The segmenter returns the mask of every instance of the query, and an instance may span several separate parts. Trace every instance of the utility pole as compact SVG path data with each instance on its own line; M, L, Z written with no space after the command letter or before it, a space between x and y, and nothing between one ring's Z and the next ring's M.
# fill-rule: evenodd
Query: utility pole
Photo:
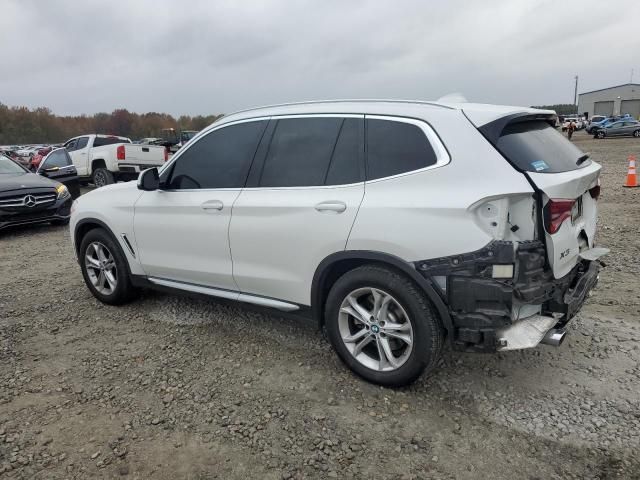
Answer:
M577 75L573 78L575 78L574 100L574 104L576 109L576 115L578 115L578 107L577 98L578 80L578 75Z
M634 69L632 68L631 70L630 83L633 83Z

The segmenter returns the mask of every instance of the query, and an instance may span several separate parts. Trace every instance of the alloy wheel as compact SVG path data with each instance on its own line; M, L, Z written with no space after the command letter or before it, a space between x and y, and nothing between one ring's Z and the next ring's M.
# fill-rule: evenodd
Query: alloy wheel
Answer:
M367 287L354 290L344 298L339 311L338 326L341 338L345 347L357 361L368 368L379 371L392 371L401 367L407 360L411 354L413 348L414 338L413 327L405 310L393 296L380 289Z
M104 295L111 295L117 287L118 278L116 265L114 256L104 244L96 241L89 244L85 253L85 267L89 279L98 292Z
M107 183L104 173L100 171L94 173L94 182L96 187L99 188L106 185Z

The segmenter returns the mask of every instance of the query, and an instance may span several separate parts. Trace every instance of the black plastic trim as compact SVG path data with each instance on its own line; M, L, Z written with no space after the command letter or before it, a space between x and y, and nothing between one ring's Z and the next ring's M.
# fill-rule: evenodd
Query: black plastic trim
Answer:
M339 262L347 260L360 260L392 266L406 274L420 286L435 307L446 330L447 330L449 340L453 331L452 321L447 307L431 281L420 274L412 264L396 256L375 251L357 250L349 250L332 254L325 258L318 266L313 277L311 291L311 308L313 317L321 329L324 322L323 308L324 310L323 287L332 266Z
M554 121L557 116L556 114L542 113L516 113L499 118L478 128L482 135L495 147L505 127L509 124L530 121L541 120L550 123L553 127L556 123Z

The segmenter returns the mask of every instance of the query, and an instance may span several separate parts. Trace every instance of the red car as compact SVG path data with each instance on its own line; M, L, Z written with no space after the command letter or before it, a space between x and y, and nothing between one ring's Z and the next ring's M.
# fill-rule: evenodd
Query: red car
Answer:
M52 146L39 149L32 157L29 164L29 168L34 171L37 170L43 158L52 151Z

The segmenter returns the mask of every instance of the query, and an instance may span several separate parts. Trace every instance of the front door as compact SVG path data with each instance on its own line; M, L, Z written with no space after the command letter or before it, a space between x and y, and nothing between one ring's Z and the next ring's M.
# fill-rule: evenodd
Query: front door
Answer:
M267 121L255 121L232 124L215 129L182 149L173 161L164 168L161 174L161 189L143 193L135 205L134 230L142 266L149 277L234 291L238 290L233 280L231 257L228 232L232 208L244 184L258 143Z
M43 160L39 166L37 173L41 175L64 184L68 189L73 199L77 198L80 194L79 183L76 167L72 163L71 159L67 151L63 148L59 148L49 153Z
M70 140L65 146L80 176L89 176L91 173L89 166L89 156L88 154L89 150L88 145L89 137L85 136L84 137L80 137Z
M363 116L307 116L273 118L260 149L264 154L256 157L247 187L242 191L234 205L230 229L231 250L233 258L234 278L241 292L283 300L310 306L311 281L316 268L321 261L332 253L343 251L364 194L363 141Z

